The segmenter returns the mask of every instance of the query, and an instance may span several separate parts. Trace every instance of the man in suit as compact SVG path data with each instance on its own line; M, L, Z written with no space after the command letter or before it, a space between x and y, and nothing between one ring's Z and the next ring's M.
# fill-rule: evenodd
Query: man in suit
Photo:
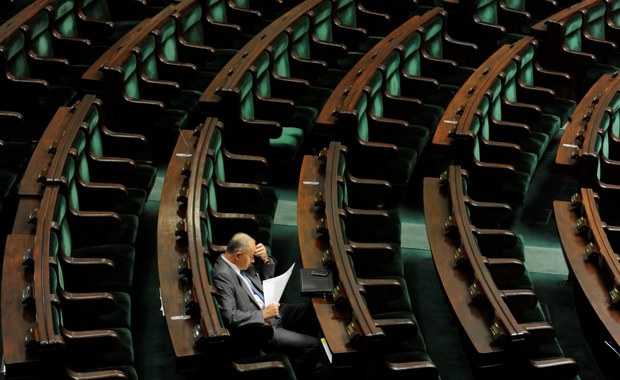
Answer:
M297 374L303 376L313 372L320 354L321 345L320 340L316 337L319 327L315 313L309 304L286 304L273 303L265 306L262 291L262 280L274 277L276 260L268 255L264 246L256 243L252 237L243 233L237 233L232 237L227 246L226 252L217 259L212 269L213 282L216 287L222 318L234 337L236 330L251 326L261 326L268 322L273 328L273 335L263 348L266 351L286 353L292 362Z

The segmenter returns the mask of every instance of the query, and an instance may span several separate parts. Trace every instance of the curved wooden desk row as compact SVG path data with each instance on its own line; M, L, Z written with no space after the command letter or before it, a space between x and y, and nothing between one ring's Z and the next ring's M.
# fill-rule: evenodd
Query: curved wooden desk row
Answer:
M492 54L486 61L482 63L459 90L446 109L433 137L433 147L439 153L451 156L459 156L462 152L460 142L469 141L475 136L471 129L472 122L479 112L480 103L493 84L504 72L510 63L516 60L527 49L531 46L536 46L537 42L533 37L525 37L510 45L503 45ZM467 142L466 147L472 146Z
M49 371L60 364L51 365L49 361L57 360L55 352L61 349L63 339L56 330L51 304L58 301L57 295L51 290L50 275L50 266L60 265L51 255L50 250L54 216L60 186L45 186L39 205L33 215L35 230L31 233L21 232L8 235L4 253L2 285L2 302L4 315L12 315L12 318L2 318L3 344L4 361L8 378L52 376Z
M388 58L393 52L405 49L403 46L404 42L415 34L419 33L439 18L447 19L447 14L441 7L436 7L419 16L414 16L394 30L367 52L345 76L334 90L331 96L326 102L317 119L316 123L319 133L331 136L341 136L342 132L333 127L339 124L344 120L351 117L355 117L357 113L356 109L360 99L367 90L368 85L378 70L382 69ZM429 58L424 52L421 56L422 61ZM442 21L444 27L446 22Z
M579 192L574 195L570 201L554 201L554 210L558 232L560 237L565 258L571 272L577 281L583 295L588 301L593 311L609 336L616 345L620 345L620 312L616 306L620 298L620 267L617 254L610 243L605 229L606 225L599 214L598 201L599 196L591 189L582 187Z
M229 337L229 333L223 325L213 298L214 289L210 284L205 262L205 249L201 238L200 219L200 193L202 185L202 169L207 158L211 136L218 120L208 118L198 134L188 130L182 130L168 165L161 194L158 218L158 234L157 243L160 286L163 310L177 360L179 369L197 368L202 356L209 352L203 348L203 343L221 343Z
M506 212L507 205L498 203L478 202L469 198L464 191L463 178L467 174L457 165L450 165L440 178L424 178L424 210L431 251L442 286L452 308L468 339L475 368L497 376L508 373L513 374L542 373L546 370L557 371L556 376L572 379L577 373L577 366L572 359L559 357L551 359L530 359L530 351L542 335L554 336L553 328L544 321L519 323L512 310L524 310L533 307L538 302L535 293L530 289L500 289L493 276L494 272L503 271L499 278L507 279L524 272L524 263L518 258L492 258L483 256L478 244L477 235L496 235L499 240L511 234L510 230L496 229L481 229L472 224L467 206L488 208L487 213L500 212Z
M298 234L303 266L307 268L319 268L327 265L335 267L335 278L336 284L331 297L312 297L312 302L327 343L333 357L333 366L362 366L371 372L377 360L381 360L381 344L386 338L385 326L392 327L409 323L403 319L375 319L369 310L364 288L366 286L393 286L394 282L389 279L358 279L350 259L348 241L341 226L342 211L338 204L339 200L338 188L343 179L340 173L342 154L347 148L339 142L332 141L318 156L304 156L298 187ZM401 363L400 370L429 370L435 367L431 361Z
M592 173L597 172L596 164L598 160L600 148L599 135L607 131L616 111L612 106L620 88L620 77L616 74L603 74L598 81L591 87L578 104L568 125L563 135L557 152L555 161L562 172L573 175L579 179L586 180L592 177Z
M216 115L222 111L217 109L222 106L220 103L226 95L234 95L238 90L238 84L244 74L248 71L259 56L281 35L296 22L305 17L314 9L323 3L331 0L308 0L299 4L280 17L273 21L254 37L228 61L211 82L200 98L200 106L202 111L209 115Z
M51 225L57 198L65 164L80 128L89 128L85 123L85 117L96 108L101 111L101 102L93 95L87 95L73 106L59 108L36 147L21 182L18 194L20 198L12 233L8 236L5 250L2 283L2 300L4 312L14 314L14 318L2 318L3 344L4 357L8 376L41 374L45 369L41 350L32 350L33 347L46 347L55 341L52 327L47 294L50 294L49 271L49 239ZM125 135L131 140L136 139L142 141L139 135ZM28 287L30 298L24 292ZM25 341L24 333L28 334Z
M584 70L598 63L603 63L608 56L615 53L620 29L620 25L615 24L611 0L582 0L538 22L531 27L531 34L546 46L544 55L542 59L547 67L567 73L571 76L571 93L566 96L572 99L579 99L587 89L583 88L584 80ZM589 13L591 12L597 17L602 8L604 13L600 19L592 19L597 25L591 26L598 33L602 33L602 37L590 32L589 23ZM572 40L567 43L568 37ZM578 40L578 46L574 43Z

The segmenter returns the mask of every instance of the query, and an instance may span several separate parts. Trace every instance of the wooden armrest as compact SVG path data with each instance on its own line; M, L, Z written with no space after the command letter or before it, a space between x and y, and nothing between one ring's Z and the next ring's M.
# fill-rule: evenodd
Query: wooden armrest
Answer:
M387 301L400 298L404 294L403 284L396 279L382 278L357 278L357 282L361 286L360 291L364 294L370 309L375 304L382 304Z
M498 120L492 117L490 119L491 128L490 126L489 134L492 141L515 144L520 146L521 142L526 139L531 135L531 130L527 123L512 122L504 120Z
M373 319L375 325L383 330L386 336L399 337L406 339L405 337L411 337L415 336L418 332L418 326L416 322L409 318L386 318L382 319Z
M596 56L597 61L601 62L605 62L606 58L617 52L617 46L614 42L593 37L588 31L584 31L583 35L582 44L582 50L592 53Z
M72 331L65 328L61 327L62 334L64 339L67 344L71 344L75 350L79 350L83 352L92 352L93 355L97 355L115 350L120 344L120 337L115 331L108 329L77 331Z
M240 119L243 126L242 133L248 138L276 138L281 136L282 130L281 125L277 122L269 120L251 120L241 116Z
M352 255L356 263L356 267L358 266L363 267L367 265L372 268L377 265L391 262L396 257L397 251L393 244L387 243L377 243L373 242L369 243L356 242L349 240L348 242L350 254Z
M402 72L401 89L401 94L404 96L414 98L423 99L439 91L440 87L439 81L436 78L413 76L407 73Z
M106 292L87 292L73 293L65 291L62 291L60 296L62 297L62 308L70 314L73 313L85 313L89 315L98 315L111 313L116 309L117 305L116 299L112 293ZM89 321L83 321L87 323Z
M501 291L501 295L504 300L511 310L516 313L534 308L538 302L538 298L532 289L507 289Z
M263 97L260 95L256 95L255 100L255 114L258 119L277 121L281 123L290 118L293 114L295 110L295 102L289 99L285 99L270 97Z
M537 345L544 344L550 342L554 340L556 336L554 327L544 320L539 322L534 322L522 323L521 326L525 328L530 334L530 343Z
M314 55L319 59L327 62L331 66L335 64L338 59L343 58L347 55L348 49L346 45L342 43L323 41L319 40L314 33L311 37L312 44L311 49Z
M132 159L124 157L111 157L107 156L103 157L98 157L90 155L89 170L92 180L97 182L112 183L118 183L122 182L123 178L134 175L137 169L136 162Z
M362 28L358 27L353 27L343 24L340 19L337 18L333 20L333 36L335 41L341 42L345 44L350 50L354 50L360 43L368 39L368 31Z
M327 72L328 66L326 62L321 60L313 59L306 59L299 56L294 52L291 52L290 66L293 77L306 79L311 82L315 81L317 77L322 75Z
M411 372L411 376L417 379L436 379L439 375L439 371L433 362L427 361L399 362L392 362L386 361L386 364L389 370L394 371L398 373L407 373Z
M296 100L301 96L306 94L310 91L311 87L310 82L304 79L282 77L276 74L272 74L272 90L273 94L279 97L284 98L288 98Z
M473 224L478 228L486 229L491 228L505 228L511 224L513 219L513 211L510 205L503 203L476 201L468 197L465 201L468 207L469 217Z
M480 151L482 152L485 162L489 163L489 160L494 163L509 164L515 160L518 159L522 151L519 145L512 143L493 141L487 141L480 144Z
M575 360L571 358L558 357L556 358L530 360L530 364L536 376L542 378L561 378L568 379L576 377L579 372L579 367Z
M477 228L474 232L477 238L478 242L483 254L486 249L504 249L513 248L517 242L517 236L513 231L505 229L483 229Z
M67 374L67 378L71 380L129 380L129 376L124 372L120 370L102 370L86 371L79 372L73 371L67 368L66 372Z
M510 101L502 97L503 104L502 105L502 112L505 117L504 119L510 121L528 124L539 119L542 114L542 110L538 105Z
M237 154L224 150L223 152L225 159L225 167L227 179L231 182L251 183L260 184L265 184L268 178L269 166L265 157Z
M346 172L346 180L348 189L349 203L353 208L370 209L379 209L384 207L392 192L392 186L388 181L375 179L369 179L356 177Z
M384 117L403 120L410 120L412 116L421 113L423 110L423 103L420 99L408 97L400 95L393 95L384 91L383 96Z
M511 280L518 278L525 272L525 268L524 264L520 259L512 258L485 258L484 262L493 276L499 288L505 288L504 284L509 284Z

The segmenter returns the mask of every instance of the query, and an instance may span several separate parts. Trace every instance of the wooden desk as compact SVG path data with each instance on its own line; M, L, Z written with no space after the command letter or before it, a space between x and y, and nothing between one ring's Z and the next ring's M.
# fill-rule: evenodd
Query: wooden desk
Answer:
M218 73L205 90L200 98L200 111L210 116L220 116L222 96L226 93L234 93L238 82L260 54L267 49L275 38L286 31L287 28L302 17L304 17L316 6L325 0L306 0L299 4L277 19L273 21L259 33L250 40L243 48L238 51Z
M591 178L596 169L596 163L598 159L599 149L596 145L597 135L602 126L602 121L610 103L616 95L620 87L620 77L616 75L604 74L588 91L578 104L562 136L556 155L555 163L562 172L584 179ZM577 144L577 139L581 140L581 148Z
M469 140L474 137L471 128L471 124L478 111L480 103L492 84L514 58L533 42L533 37L525 37L510 45L503 45L484 62L475 71L460 88L444 112L436 129L432 142L433 151L437 154L452 157L460 157L463 153L457 139L465 139Z
M3 360L6 366L6 375L12 378L32 376L42 376L44 372L41 353L36 350L27 350L23 340L26 330L35 327L37 322L36 311L34 307L26 308L22 303L22 292L28 286L34 286L34 270L23 267L22 260L24 250L34 248L35 234L12 234L7 236L3 261L1 300L3 313L2 328ZM40 296L35 293L35 297Z
M510 351L519 352L516 348L520 347L522 355L527 353L525 330L517 323L505 304L493 282L490 274L481 261L482 255L478 250L472 235L466 228L459 216L467 217L467 213L463 214L464 203L456 204L451 189L462 188L460 167L451 166L449 178L450 184L443 188L438 178L424 178L424 213L427 223L427 232L433 258L442 286L451 306L468 338L468 342L475 352L474 359L478 367L490 368L507 365ZM509 345L514 344L510 349L496 343L489 327L494 323L495 317L499 320ZM470 295L470 286L476 282L483 296L489 303L488 307L477 307ZM459 228L460 239L445 233L444 223L451 214ZM455 262L454 251L461 246L467 261L458 266Z
M611 338L616 344L620 344L620 311L610 303L609 281L597 263L598 259L588 260L585 255L585 248L589 241L585 239L584 235L577 233L576 225L578 217L572 208L570 202L556 200L553 204L554 213L565 259L569 267L571 274L575 277L577 284L588 301L592 309ZM604 252L609 247L599 246L600 253L615 255L614 251Z
M190 287L182 283L178 271L179 260L184 256L189 260L187 242L176 240L175 233L177 223L186 218L186 210L177 203L177 191L186 183L181 173L186 161L193 159L185 154L194 154L194 145L189 143L187 148L181 137L179 137L167 169L161 195L158 217L157 236L158 267L162 307L175 355L177 359L177 367L180 371L190 368L196 368L200 363L202 354L194 344L192 337L192 328L200 323L200 315L193 316L186 315L183 295ZM192 131L185 130L181 131L187 142L193 141Z
M298 237L303 267L308 268L322 267L321 254L329 248L329 240L321 237L316 231L316 227L322 216L314 206L315 194L324 191L324 169L317 156L306 155L303 159L298 186L297 211L297 223ZM323 332L330 350L333 355L333 366L350 366L358 364L360 354L357 349L350 344L345 328L350 319L350 315L341 315L333 309L334 305L329 298L313 297L312 302Z

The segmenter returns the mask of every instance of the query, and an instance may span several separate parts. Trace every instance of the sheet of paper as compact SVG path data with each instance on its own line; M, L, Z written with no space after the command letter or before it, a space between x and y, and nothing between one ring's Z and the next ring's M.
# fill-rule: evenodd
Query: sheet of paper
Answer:
M279 276L271 278L263 281L263 289L265 300L265 305L269 305L273 303L279 303L281 297L292 273L295 264L294 262L286 272Z

